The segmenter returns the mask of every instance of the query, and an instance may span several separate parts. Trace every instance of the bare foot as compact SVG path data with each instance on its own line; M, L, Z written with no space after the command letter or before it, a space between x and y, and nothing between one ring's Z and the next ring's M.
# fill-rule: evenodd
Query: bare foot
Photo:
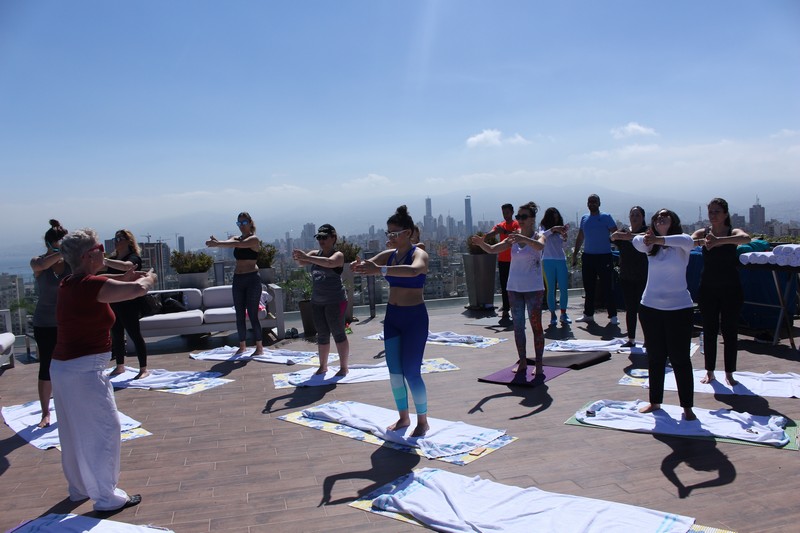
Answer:
M151 373L146 369L140 369L140 372L132 379L136 380L141 379L148 377Z
M413 437L420 437L424 436L429 429L429 425L427 423L423 425L419 424L417 425L414 430L410 436Z
M517 364L512 371L515 373L521 374L525 374L527 371L527 364Z
M641 407L637 410L641 413L650 413L656 410L660 410L660 404L654 404L646 404L645 406Z
M320 367L315 373L315 375L325 375L327 372L327 368L324 368Z
M728 384L732 387L733 387L739 384L739 382L733 377L733 373L726 373L726 380Z
M41 429L46 428L50 426L50 417L49 413L45 415L44 415L41 420L37 427Z
M395 431L406 428L410 425L410 419L406 419L400 418L397 422L387 427L388 432L389 431Z
M239 348L235 353L234 355L239 355L243 354L246 350L246 348Z
M118 366L108 375L111 377L119 375L124 373L125 371L125 367L123 366Z
M254 356L263 355L263 349L257 349L252 355Z
M349 371L347 368L342 368L334 375L336 376L343 377L347 375Z
M713 372L707 372L706 377L705 375L702 379L701 377L700 383L705 384L707 384L715 380L715 377Z
M684 408L684 419L688 421L693 421L697 419L696 415L693 413L692 408Z

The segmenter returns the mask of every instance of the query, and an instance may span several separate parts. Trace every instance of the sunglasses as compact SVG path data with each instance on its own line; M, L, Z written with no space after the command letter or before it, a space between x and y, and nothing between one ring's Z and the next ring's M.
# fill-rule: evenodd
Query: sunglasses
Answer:
M394 239L396 238L405 232L411 230L405 229L404 230L396 231L392 232L386 231L385 232L386 237L390 239Z
M126 240L127 240L127 238L123 236L115 236L114 241L116 242L120 242Z
M241 221L237 220L236 225L240 227L251 224L250 223L250 221Z
M515 219L518 221L523 221L529 219L527 218L531 218L531 216L527 214L519 214L515 216Z
M326 240L330 238L330 235L317 235L316 238L317 241L321 241Z

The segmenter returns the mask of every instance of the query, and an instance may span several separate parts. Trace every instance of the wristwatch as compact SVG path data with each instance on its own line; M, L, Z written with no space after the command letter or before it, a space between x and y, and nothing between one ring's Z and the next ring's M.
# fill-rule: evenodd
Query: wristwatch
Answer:
M381 275L385 277L387 274L388 270L388 266L385 265L380 267L380 271Z

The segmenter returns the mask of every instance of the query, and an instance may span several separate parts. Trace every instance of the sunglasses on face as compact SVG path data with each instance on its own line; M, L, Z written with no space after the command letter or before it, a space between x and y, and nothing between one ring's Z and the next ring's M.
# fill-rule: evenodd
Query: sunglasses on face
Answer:
M397 231L392 232L386 231L385 232L386 237L390 239L394 239L396 238L402 234L407 231L410 231L407 229L403 230Z
M526 220L531 217L530 215L526 214L522 213L524 214L519 214L515 216L515 219L518 221L522 221Z
M124 236L115 236L114 241L118 243L119 242L127 240L128 239Z
M329 239L331 237L328 235L317 235L316 238L316 240L321 241Z
M250 224L250 222L248 221L241 221L237 220L236 225L240 227Z

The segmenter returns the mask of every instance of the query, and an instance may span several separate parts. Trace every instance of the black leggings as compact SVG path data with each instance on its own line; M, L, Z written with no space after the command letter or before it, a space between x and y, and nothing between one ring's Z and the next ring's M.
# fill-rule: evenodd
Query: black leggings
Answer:
M248 317L254 333L255 342L262 341L263 335L258 316L259 310L259 305L263 288L258 271L246 274L234 274L232 286L232 292L235 311L237 330L239 342L246 342L247 330L246 318Z
M635 340L637 324L637 317L641 300L646 284L646 279L640 280L634 280L620 279L626 310L626 315L627 337Z
M124 364L126 352L125 331L134 345L138 359L140 368L147 367L147 351L146 344L141 333L139 321L140 315L141 304L139 299L127 301L112 303L111 306L116 316L116 320L111 329L112 345L112 355L118 365Z
M57 327L40 327L34 326L34 338L37 344L37 351L39 362L39 366L38 379L44 381L50 381L50 374L49 372L51 359L57 342Z
M724 364L725 372L732 372L736 371L738 345L738 321L743 303L743 292L740 284L718 287L700 286L699 304L702 315L704 338L705 369L711 373L716 369L717 348L717 337L721 330L724 344Z
M649 377L649 398L651 404L662 404L663 398L666 360L670 361L675 376L681 408L689 408L693 407L693 373L690 355L693 309L689 308L669 311L660 310L640 305L639 314L644 335L648 357Z
M613 317L617 315L616 303L613 291L613 263L612 254L589 254L585 253L581 256L582 262L582 274L585 294L584 309L584 315L591 316L595 313L596 283L596 279L599 278L601 289L603 292L604 301L609 317Z
M499 278L501 287L502 307L504 313L508 313L511 308L507 287L510 270L510 261L498 261Z

